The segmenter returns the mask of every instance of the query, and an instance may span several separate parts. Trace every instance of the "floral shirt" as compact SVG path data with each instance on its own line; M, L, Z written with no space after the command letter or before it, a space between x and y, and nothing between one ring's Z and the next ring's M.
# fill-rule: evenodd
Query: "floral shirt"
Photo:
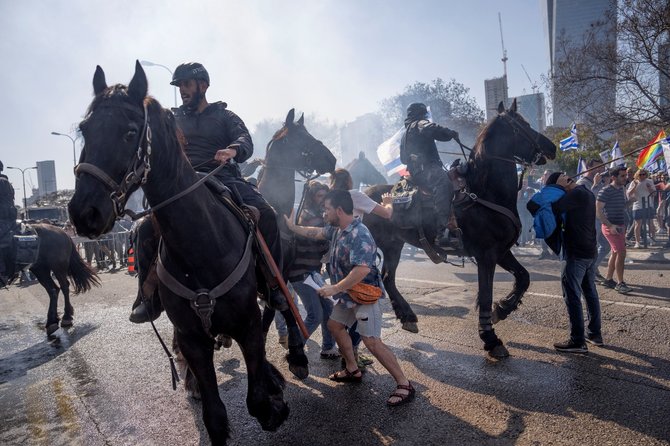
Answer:
M362 281L362 283L379 286L381 282L380 274L375 264L377 247L375 242L369 230L359 219L355 218L352 223L342 231L337 227L328 225L322 230L326 239L333 241L333 247L330 258L330 265L331 283L337 283L349 274L355 266L368 266L371 270ZM335 297L351 301L350 297L343 292Z

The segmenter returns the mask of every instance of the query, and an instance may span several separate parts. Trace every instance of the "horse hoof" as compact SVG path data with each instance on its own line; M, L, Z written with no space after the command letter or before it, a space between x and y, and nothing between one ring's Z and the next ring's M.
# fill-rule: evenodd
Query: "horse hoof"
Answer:
M73 319L71 318L65 319L67 318L63 318L60 323L60 326L64 328L73 326Z
M215 350L219 350L222 348L220 347L227 348L231 348L232 346L232 338L226 335L220 334L216 337L216 341L214 346Z
M195 400L201 400L201 395L198 389L186 389L186 394L188 398L191 398Z
M306 379L309 375L309 371L308 367L301 366L297 365L289 364L289 369L291 372L297 379L302 380Z
M403 322L402 326L402 330L403 329L412 333L418 333L419 331L417 322Z
M58 330L59 326L58 322L47 326L46 329L47 336L49 336L51 335Z
M492 324L494 324L498 323L501 319L500 319L498 314L497 307L493 309L492 316Z
M509 352L505 346L503 345L498 345L494 347L487 353L492 357L498 359L509 357Z

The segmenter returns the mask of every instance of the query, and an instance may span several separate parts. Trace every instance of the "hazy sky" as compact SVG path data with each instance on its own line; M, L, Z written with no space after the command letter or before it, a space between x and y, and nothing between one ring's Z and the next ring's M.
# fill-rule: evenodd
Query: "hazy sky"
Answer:
M399 1L395 0L312 0L308 1L236 0L183 1L124 0L106 1L84 0L20 1L0 0L0 44L2 100L0 127L2 142L0 158L6 166L28 167L41 160L55 159L58 189L70 188L74 186L72 143L66 137L50 135L54 131L72 135L92 97L92 77L97 64L104 68L108 84L129 82L136 58L174 67L184 61L200 61L208 68L211 78L208 100L224 100L251 128L264 118L283 118L291 107L342 123L378 109L379 101L402 91L405 86L416 81L453 78L465 85L484 110L484 79L501 76L502 70L498 12L502 13L504 37L508 55L509 95L531 93L530 83L520 67L523 63L534 82L548 71L548 53L540 0ZM175 105L169 72L159 67L146 67L150 93L166 106ZM22 197L20 172L4 169L17 190L17 198ZM26 173L26 183L38 186L35 172Z

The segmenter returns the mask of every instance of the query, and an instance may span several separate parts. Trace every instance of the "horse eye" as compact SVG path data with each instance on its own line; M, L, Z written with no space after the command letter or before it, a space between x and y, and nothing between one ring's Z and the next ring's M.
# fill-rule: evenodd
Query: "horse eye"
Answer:
M124 136L124 140L127 142L131 141L137 134L137 130L135 129L129 129Z

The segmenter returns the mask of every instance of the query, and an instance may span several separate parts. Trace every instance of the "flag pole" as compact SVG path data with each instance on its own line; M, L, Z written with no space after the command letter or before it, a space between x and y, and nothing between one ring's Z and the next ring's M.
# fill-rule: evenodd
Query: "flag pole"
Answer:
M595 166L591 168L581 172L578 174L571 177L572 178L577 178L578 176L582 176L590 171L595 170L601 168L605 165L624 158L633 154L641 151L650 146L650 144L646 144L646 145L631 151L621 156Z

